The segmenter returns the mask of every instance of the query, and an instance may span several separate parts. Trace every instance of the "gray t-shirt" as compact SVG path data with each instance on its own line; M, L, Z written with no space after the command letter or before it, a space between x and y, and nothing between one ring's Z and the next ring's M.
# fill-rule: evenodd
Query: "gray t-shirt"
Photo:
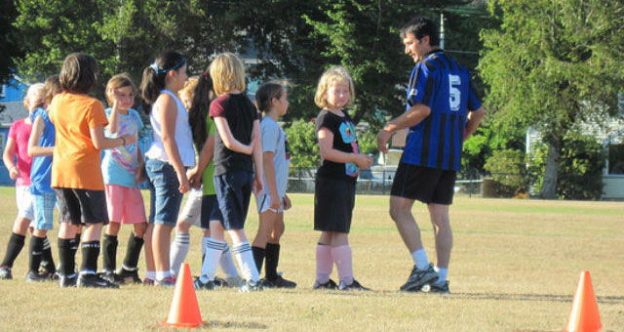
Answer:
M273 163L275 171L276 186L279 197L284 197L287 189L290 157L288 153L287 142L287 138L285 133L278 123L269 116L264 116L260 123L261 131L261 136L263 153L266 152L274 152ZM266 177L264 179L264 192L268 194L268 187Z

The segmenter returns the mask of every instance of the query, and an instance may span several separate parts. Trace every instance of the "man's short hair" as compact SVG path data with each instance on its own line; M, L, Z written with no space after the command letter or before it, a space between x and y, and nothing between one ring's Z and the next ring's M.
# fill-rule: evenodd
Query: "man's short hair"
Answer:
M419 40L426 36L429 36L430 46L439 46L439 36L437 31L436 26L433 21L428 18L421 16L416 16L401 28L400 33L401 37L403 38L407 36L407 34L412 33Z

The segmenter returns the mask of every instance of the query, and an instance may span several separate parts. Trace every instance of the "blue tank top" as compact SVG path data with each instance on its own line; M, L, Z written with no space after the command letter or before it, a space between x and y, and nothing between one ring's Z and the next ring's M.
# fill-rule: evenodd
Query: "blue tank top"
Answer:
M54 192L51 186L52 155L47 156L40 156L32 158L31 176L31 184L30 189L32 194L37 195L41 195L45 193L52 193ZM44 126L38 145L42 147L53 147L55 143L55 128L46 111L42 108L37 108L30 116L33 125L39 116L44 122Z

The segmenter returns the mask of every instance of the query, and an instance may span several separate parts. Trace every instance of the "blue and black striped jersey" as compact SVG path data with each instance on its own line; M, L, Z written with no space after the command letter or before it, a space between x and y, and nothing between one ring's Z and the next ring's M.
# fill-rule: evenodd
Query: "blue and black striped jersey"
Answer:
M411 73L409 84L407 88L407 101L406 110L417 104L424 104L430 107L431 114L417 125L410 128L401 162L414 165L438 169L459 171L461 163L461 153L463 142L463 134L467 119L468 112L477 110L482 106L471 83L470 72L440 50L435 50L424 59L416 64Z

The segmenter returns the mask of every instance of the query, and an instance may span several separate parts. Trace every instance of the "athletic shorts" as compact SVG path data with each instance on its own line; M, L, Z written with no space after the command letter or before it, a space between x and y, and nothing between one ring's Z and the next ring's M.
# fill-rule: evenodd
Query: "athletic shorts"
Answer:
M208 230L210 221L222 221L223 218L216 195L205 195L202 197L201 210L201 227Z
M123 224L134 224L145 223L147 220L145 211L143 198L139 189L116 185L106 185L105 188L107 204L107 208L110 221Z
M271 199L269 194L264 191L263 190L260 194L255 196L257 209L259 213L262 213L267 211L270 210L271 203ZM280 204L279 208L275 211L272 212L279 213L283 213L284 209L284 199L282 196L280 199Z
M54 209L56 205L57 199L55 192L47 192L42 194L34 194L32 195L34 203L34 212L33 227L38 230L49 230L53 229L54 213Z
M170 226L175 226L178 216L183 196L179 191L179 182L174 168L168 163L160 160L152 159L147 159L145 166L146 172L149 179L150 189L150 215L149 219L150 223L158 224L162 224Z
M355 202L355 193L356 185L355 181L348 181L337 179L317 177L315 183L314 210L314 230L332 232L349 233L351 224L353 210Z
M224 229L229 230L236 230L243 229L247 215L251 197L253 178L253 173L246 171L229 171L223 174L214 176L214 183L219 207L223 217L222 222Z
M105 225L109 223L105 191L88 190L82 189L56 188L57 197L57 201L59 208L62 222L70 221L73 225L102 223Z
M456 175L455 171L437 169L401 163L399 163L393 182L391 190L391 195L420 201L427 204L434 203L432 204L451 205L453 200Z
M18 213L18 217L27 219L32 221L34 218L34 211L33 200L32 195L30 190L30 186L16 185L15 189Z

